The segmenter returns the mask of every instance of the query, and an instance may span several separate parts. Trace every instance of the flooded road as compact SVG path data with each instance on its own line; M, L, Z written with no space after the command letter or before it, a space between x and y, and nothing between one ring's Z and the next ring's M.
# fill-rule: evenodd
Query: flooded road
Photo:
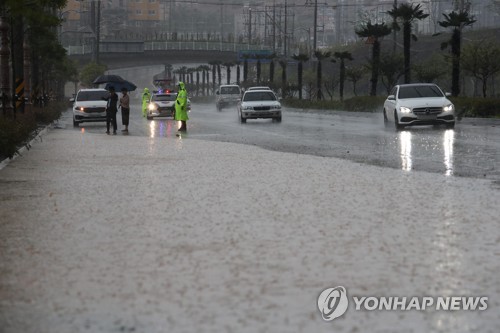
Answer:
M193 103L188 124L189 137L205 140L249 144L276 151L341 158L361 163L386 167L408 171L424 171L442 174L449 176L460 176L500 180L500 120L466 119L457 123L456 129L447 129L443 127L423 126L412 127L398 132L392 127L384 128L381 114L321 111L311 112L285 108L282 123L275 123L268 119L248 121L245 125L238 121L236 108L232 107L217 111L214 104L202 103ZM176 122L170 118L159 118L149 121L141 116L137 100L132 108L130 134L151 137L168 137L175 138ZM81 127L92 132L104 131L103 124L82 124ZM66 125L71 126L68 119Z

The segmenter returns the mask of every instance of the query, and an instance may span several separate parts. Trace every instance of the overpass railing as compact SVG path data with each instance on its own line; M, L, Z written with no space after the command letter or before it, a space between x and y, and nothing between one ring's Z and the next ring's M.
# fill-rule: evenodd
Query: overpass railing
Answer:
M113 48L107 47L105 40L100 43L100 53L111 53L115 52L126 53L142 53L146 51L188 50L219 51L233 52L237 52L241 50L252 50L265 48L264 45L254 44L229 42L191 41L144 41L142 46L137 48L137 42L135 42L135 47L131 49L129 43L125 41L121 43L113 42ZM65 47L68 55L76 55L91 54L93 53L93 49L92 45L70 45Z

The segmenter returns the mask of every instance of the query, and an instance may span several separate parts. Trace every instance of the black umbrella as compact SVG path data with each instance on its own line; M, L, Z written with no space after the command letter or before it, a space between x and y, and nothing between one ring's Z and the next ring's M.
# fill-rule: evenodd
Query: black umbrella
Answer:
M114 87L115 91L120 91L124 88L128 91L133 91L137 89L136 85L129 81L125 80L121 81L123 82L109 82L106 84L105 89L109 90L110 87Z
M100 84L113 82L111 83L120 82L126 81L120 76L118 75L112 75L108 74L106 75L102 75L96 78L93 82L93 84Z

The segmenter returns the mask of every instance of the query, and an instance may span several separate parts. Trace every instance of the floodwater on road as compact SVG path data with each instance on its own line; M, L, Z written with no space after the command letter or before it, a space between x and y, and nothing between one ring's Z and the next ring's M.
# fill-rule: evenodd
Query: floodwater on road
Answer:
M279 124L267 119L251 120L242 125L238 120L236 107L229 107L217 112L214 104L201 103L193 103L188 123L189 137L212 141L230 142L253 145L276 151L331 157L337 157L361 163L399 169L406 171L424 171L443 174L447 176L459 176L500 180L500 120L466 119L458 123L454 130L442 127L424 126L411 127L397 132L393 127L385 128L382 119L382 115L377 113L366 113L306 111L284 108L283 121ZM175 137L178 125L172 118L159 118L149 121L140 116L138 101L131 107L134 112L131 117L130 135L139 135L151 137ZM79 127L92 131L103 131L102 124L83 124Z

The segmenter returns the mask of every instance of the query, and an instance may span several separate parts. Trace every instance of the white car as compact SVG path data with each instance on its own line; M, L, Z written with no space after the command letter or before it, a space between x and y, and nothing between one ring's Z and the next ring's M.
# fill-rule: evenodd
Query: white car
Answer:
M148 104L147 119L151 120L155 117L175 117L175 104L177 96L177 93L173 92L162 92L153 94ZM191 104L188 98L187 107L187 111L190 112L191 110Z
M250 90L273 90L270 87L266 86L252 86L254 87L250 87L246 90L252 91Z
M453 128L455 124L455 108L453 104L447 97L449 94L442 91L437 85L429 83L420 83L418 84L401 84L394 87L384 103L383 115L385 125L392 121L398 130L410 125L425 125L444 124L449 128Z
M275 94L269 90L247 90L244 94L240 103L239 103L237 108L239 117L242 123L245 123L247 119L270 118L274 121L281 122L282 116L281 104Z
M241 100L241 88L237 85L221 85L216 92L216 106L218 111L221 111L224 107L228 106L235 105Z
M73 103L73 123L74 127L78 127L81 122L106 122L106 115L107 99L109 96L109 92L104 89L82 89L78 91Z

